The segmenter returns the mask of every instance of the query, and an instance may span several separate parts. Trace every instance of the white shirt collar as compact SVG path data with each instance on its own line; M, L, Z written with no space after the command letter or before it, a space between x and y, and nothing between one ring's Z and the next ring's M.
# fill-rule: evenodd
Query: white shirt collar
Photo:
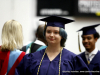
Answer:
M90 53L87 51L85 51L85 55L86 54L92 55L92 54L96 55L98 51L98 49L96 48Z
M45 45L44 46L46 45L41 41L37 39L36 40L34 43L41 45Z
M96 48L90 53L88 51L85 51L85 56L86 56L86 58L88 60L89 57L90 57L90 61L92 61L92 60L97 53L98 52L98 49ZM87 55L87 54L89 54ZM89 55L89 56L88 56Z

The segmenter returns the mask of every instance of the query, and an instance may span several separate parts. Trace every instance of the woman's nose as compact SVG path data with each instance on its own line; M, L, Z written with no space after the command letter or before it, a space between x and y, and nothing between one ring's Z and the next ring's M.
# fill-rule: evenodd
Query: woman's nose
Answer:
M52 36L54 35L53 32L49 35Z

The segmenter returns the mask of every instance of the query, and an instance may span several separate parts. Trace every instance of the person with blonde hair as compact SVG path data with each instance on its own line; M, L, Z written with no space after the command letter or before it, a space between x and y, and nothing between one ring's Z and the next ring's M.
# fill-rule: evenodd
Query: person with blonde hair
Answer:
M0 75L7 75L5 74L10 75L14 75L16 66L17 66L24 56L25 54L25 52L18 50L22 48L23 44L23 36L22 27L20 23L14 20L9 20L6 22L5 23L2 29L2 36L1 34L2 44L0 50Z

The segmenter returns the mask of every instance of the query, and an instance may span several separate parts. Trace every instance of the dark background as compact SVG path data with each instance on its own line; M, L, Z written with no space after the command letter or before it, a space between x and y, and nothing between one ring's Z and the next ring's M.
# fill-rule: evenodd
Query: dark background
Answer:
M96 15L96 13L87 12L89 13L80 12L79 9L78 2L83 0L37 0L37 16L48 16L53 15L64 16L68 16L81 17L100 17L100 15ZM50 14L43 14L39 13L41 12L41 9L49 9L47 10L54 9L61 9L62 11L62 12L66 11L69 13L67 14L62 14L64 13L58 14L54 13ZM87 1L91 1L92 2L96 0L84 0ZM92 6L89 7L90 8L92 8ZM89 11L88 7L87 6L87 8ZM80 9L82 7L81 5Z

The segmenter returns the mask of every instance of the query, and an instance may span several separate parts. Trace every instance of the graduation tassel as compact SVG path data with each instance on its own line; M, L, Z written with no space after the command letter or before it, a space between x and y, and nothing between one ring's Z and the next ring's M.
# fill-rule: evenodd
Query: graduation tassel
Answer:
M46 21L45 23L44 30L46 26Z
M78 34L78 40L79 50L81 53L80 43L79 32Z

